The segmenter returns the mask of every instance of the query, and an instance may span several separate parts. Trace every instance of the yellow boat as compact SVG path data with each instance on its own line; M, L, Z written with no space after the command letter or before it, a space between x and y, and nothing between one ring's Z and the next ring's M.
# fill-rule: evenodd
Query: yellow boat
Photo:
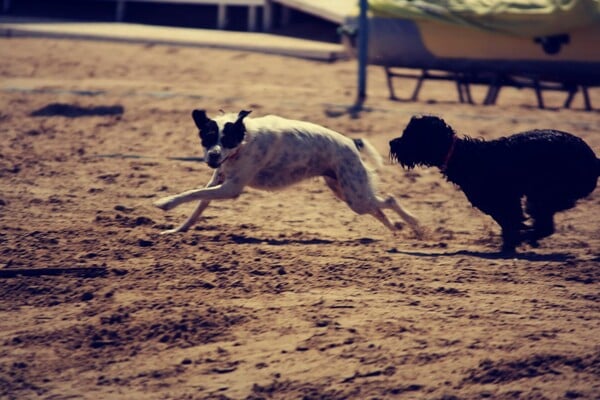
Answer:
M385 66L393 95L392 77L405 75L393 73L393 67L420 69L424 71L418 79L456 79L458 84L487 83L491 87L485 102L490 105L495 102L500 86L535 87L542 107L541 91L545 89L566 90L569 94L565 106L569 105L575 92L581 88L586 98L586 107L591 108L586 88L600 85L600 0L550 0L499 2L480 0L369 0L367 63ZM358 18L349 18L345 25L344 32L358 30ZM350 51L356 51L355 39L347 35L345 42ZM431 69L444 72L441 74L430 73Z

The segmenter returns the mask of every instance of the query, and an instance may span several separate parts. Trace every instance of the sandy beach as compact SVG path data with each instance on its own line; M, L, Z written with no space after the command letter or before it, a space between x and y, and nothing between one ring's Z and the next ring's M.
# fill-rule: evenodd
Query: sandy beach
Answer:
M600 111L585 112L580 94L570 110L560 108L565 94L547 93L548 110L538 110L532 90L503 89L496 106L459 104L453 83L425 82L419 102L390 102L382 68L369 67L367 110L355 118L345 112L356 96L356 61L350 60L331 63L231 50L35 38L1 38L0 51L0 397L8 399L526 399L595 399L600 391L600 189L579 203L576 208L556 215L557 232L535 249L523 245L514 257L499 256L500 230L491 218L472 208L465 196L435 169L404 170L388 161L379 172L379 191L393 195L426 226L426 236L418 239L407 227L394 236L372 217L356 215L317 178L275 193L248 189L236 200L213 202L197 225L186 233L160 236L160 232L180 224L193 211L193 203L165 213L151 205L156 199L207 184L212 172L206 164L180 158L203 156L191 114L193 108L204 108L211 114L251 109L254 116L272 114L315 122L352 137L369 139L387 161L388 141L400 135L413 113L439 114L461 134L490 139L534 128L553 128L577 134L600 155ZM408 97L415 82L398 81L397 94ZM600 108L600 89L589 90L594 105ZM485 88L474 87L474 98L480 102Z

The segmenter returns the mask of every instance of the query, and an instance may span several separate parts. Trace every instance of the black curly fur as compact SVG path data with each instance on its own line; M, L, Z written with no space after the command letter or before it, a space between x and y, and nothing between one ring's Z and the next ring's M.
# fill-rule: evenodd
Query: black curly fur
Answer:
M589 146L581 139L568 133L555 130L533 130L490 141L465 137L459 138L450 126L441 118L433 116L414 116L400 137L390 141L390 155L404 167L410 169L416 166L438 167L449 181L459 186L473 205L493 218L502 227L503 251L513 251L524 240L536 247L539 239L549 236L554 232L553 216L557 212L574 207L576 201L590 194L595 189L600 171L600 161ZM533 221L532 227L524 225L525 218L521 201L526 197L526 211Z

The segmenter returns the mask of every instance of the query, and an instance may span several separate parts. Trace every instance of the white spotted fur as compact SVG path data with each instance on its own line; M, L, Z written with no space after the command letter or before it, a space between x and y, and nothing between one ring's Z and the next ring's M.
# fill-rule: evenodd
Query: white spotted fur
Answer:
M273 190L283 188L310 177L323 176L327 184L338 198L346 202L350 208L359 214L371 214L392 231L398 228L387 219L382 209L390 208L409 224L416 233L420 234L419 224L415 217L401 207L393 197L381 198L376 195L371 171L367 169L353 140L337 132L312 123L287 119L271 115L263 117L244 119L245 133L244 141L235 149L225 149L219 143L205 150L205 157L211 152L219 152L222 161L205 188L191 190L157 200L154 204L164 210L169 210L189 201L199 201L197 207L186 221L178 227L164 232L171 233L186 231L193 225L212 200L237 198L246 186L260 189ZM363 152L378 166L382 165L381 157L369 142L363 140ZM236 122L236 114L226 114L213 118L219 127L220 137L226 122Z

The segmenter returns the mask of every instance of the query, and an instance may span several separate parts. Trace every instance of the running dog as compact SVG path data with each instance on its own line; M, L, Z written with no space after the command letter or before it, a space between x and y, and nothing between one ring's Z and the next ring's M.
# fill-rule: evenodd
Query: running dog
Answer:
M534 247L538 247L538 240L554 233L554 213L574 207L577 200L587 196L595 189L600 171L600 161L589 146L581 139L568 133L550 129L529 131L490 141L465 137L459 138L453 129L441 118L434 116L414 116L405 129L402 136L390 141L390 155L404 167L410 169L416 166L438 167L449 181L459 186L473 206L492 217L502 228L503 252L513 252L520 243L527 242ZM531 227L524 225L525 218L521 202L526 197L526 211L533 222Z
M286 119L271 115L258 118L249 118L250 111L241 111L237 114L224 114L211 119L204 110L194 110L191 115L199 132L205 160L214 171L213 176L205 188L195 189L157 200L154 204L164 210L170 210L186 202L200 201L188 219L178 227L164 232L171 233L186 231L193 225L212 200L234 199L238 197L246 186L259 189L272 190L283 188L310 177L323 176L328 187L356 213L372 215L393 232L400 226L391 223L382 210L391 209L410 225L417 235L421 233L417 219L399 205L393 197L389 196L384 199L376 195L372 175L359 156L363 153L376 164L381 164L381 158L374 148L365 140L347 138L341 134L321 126L307 122Z

